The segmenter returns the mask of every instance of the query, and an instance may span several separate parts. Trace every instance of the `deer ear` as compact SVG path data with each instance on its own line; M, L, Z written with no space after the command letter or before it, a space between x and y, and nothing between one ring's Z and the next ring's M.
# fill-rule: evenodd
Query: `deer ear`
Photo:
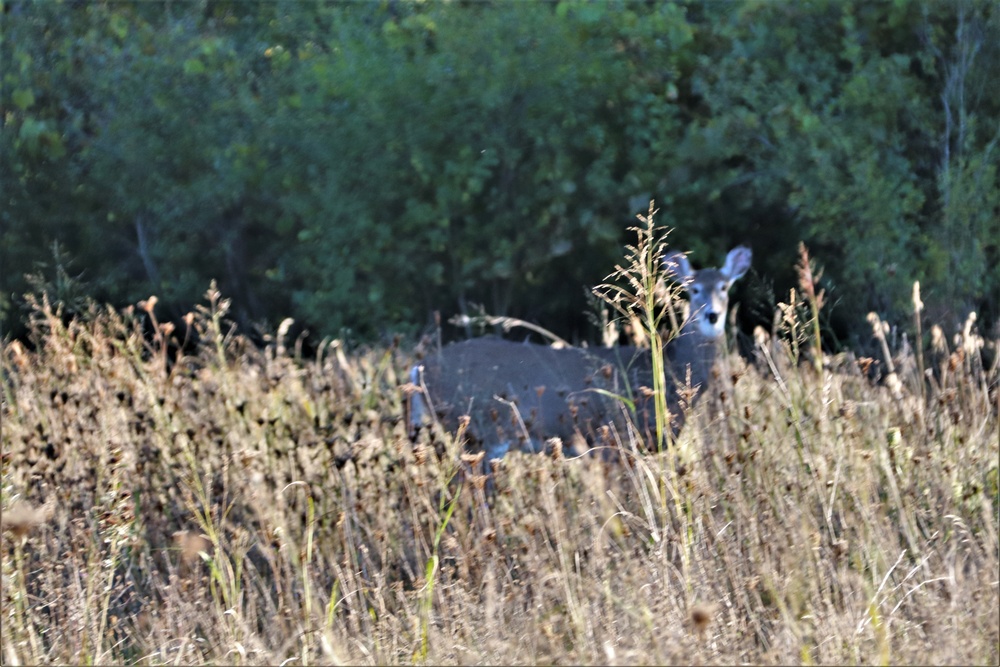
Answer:
M682 252L672 252L663 258L664 267L668 276L678 281L682 282L693 277L693 271L687 258Z
M724 267L721 269L721 273L731 282L741 278L750 268L752 253L750 249L744 246L738 246L728 253Z

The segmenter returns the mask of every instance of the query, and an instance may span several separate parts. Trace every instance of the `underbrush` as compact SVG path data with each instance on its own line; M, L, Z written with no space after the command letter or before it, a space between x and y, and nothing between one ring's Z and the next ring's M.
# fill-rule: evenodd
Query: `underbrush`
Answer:
M314 358L299 359L280 334L262 350L224 328L225 301L210 291L206 306L191 319L201 341L195 352L175 357L167 324L144 338L137 314L100 310L66 324L50 304L38 303L32 325L36 349L9 342L3 350L2 496L3 524L2 660L5 664L610 663L915 663L998 664L998 376L994 341L982 341L972 326L928 353L926 383L907 353L895 359L894 384L875 384L848 356L802 365L789 343L760 334L753 363L731 354L720 362L718 382L669 453L642 454L631 433L613 434L617 456L510 455L494 464L465 452L453 436L432 428L410 443L405 420L405 377L413 355L398 347L349 351L336 341L322 346Z

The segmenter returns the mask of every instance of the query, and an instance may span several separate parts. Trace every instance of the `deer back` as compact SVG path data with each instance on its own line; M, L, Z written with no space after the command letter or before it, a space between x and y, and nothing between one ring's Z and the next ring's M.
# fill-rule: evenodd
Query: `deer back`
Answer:
M414 380L425 388L428 404L423 408L432 413L450 430L456 429L462 416L469 415L468 434L488 449L497 446L538 451L546 438L558 436L568 443L577 433L592 443L603 426L613 421L619 423L624 415L621 397L634 398L639 395L638 387L652 387L649 352L632 347L563 349L486 337L452 344L424 360Z

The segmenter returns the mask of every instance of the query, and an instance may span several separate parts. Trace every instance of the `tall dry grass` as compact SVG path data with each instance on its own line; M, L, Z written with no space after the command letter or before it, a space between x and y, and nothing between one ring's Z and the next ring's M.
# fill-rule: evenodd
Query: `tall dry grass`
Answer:
M926 384L897 340L883 337L895 358L898 392L874 382L847 356L799 365L787 337L759 334L754 364L732 354L721 361L717 385L669 453L635 456L631 433L618 433L623 460L512 455L492 465L440 432L424 433L414 447L406 435L403 382L411 354L397 347L348 351L337 341L322 346L315 358L299 359L280 334L266 349L256 349L224 327L225 301L213 290L191 321L202 340L196 351L173 361L167 326L144 338L136 314L102 310L65 324L53 304L37 303L33 323L36 349L9 342L2 352L2 660L4 664L93 664L684 663L998 663L998 378L996 341L983 341L973 325L959 332L936 331ZM813 331L790 310L785 328Z

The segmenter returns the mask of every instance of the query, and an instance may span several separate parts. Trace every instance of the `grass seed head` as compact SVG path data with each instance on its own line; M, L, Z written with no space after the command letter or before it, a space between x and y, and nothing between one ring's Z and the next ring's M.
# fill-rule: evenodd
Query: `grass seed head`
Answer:
M697 603L691 607L689 614L689 622L693 630L702 636L709 628L712 622L716 609L715 604L703 603Z
M421 391L420 387L412 383L407 382L399 386L400 391L404 394L405 397L408 397L412 395Z
M173 536L174 544L180 555L181 562L189 566L194 564L198 559L201 552L210 553L212 548L210 540L203 534L196 534L187 530L174 532Z
M45 523L51 518L53 507L47 504L41 507L35 507L27 503L22 502L3 512L1 525L4 530L10 532L19 538L26 537L30 531Z
M489 477L485 475L473 475L471 479L473 486L476 490L482 492L485 488L486 483Z
M563 447L562 439L558 437L554 437L546 440L547 449L550 453L552 459L557 461L562 459Z
M475 454L469 454L463 453L461 456L461 460L465 463L472 467L476 466L484 459L485 455L485 451L481 451Z
M847 399L838 409L838 415L843 418L852 419L857 413L857 404L853 401Z
M151 315L158 301L158 297L154 295L147 299L138 302L138 307Z

